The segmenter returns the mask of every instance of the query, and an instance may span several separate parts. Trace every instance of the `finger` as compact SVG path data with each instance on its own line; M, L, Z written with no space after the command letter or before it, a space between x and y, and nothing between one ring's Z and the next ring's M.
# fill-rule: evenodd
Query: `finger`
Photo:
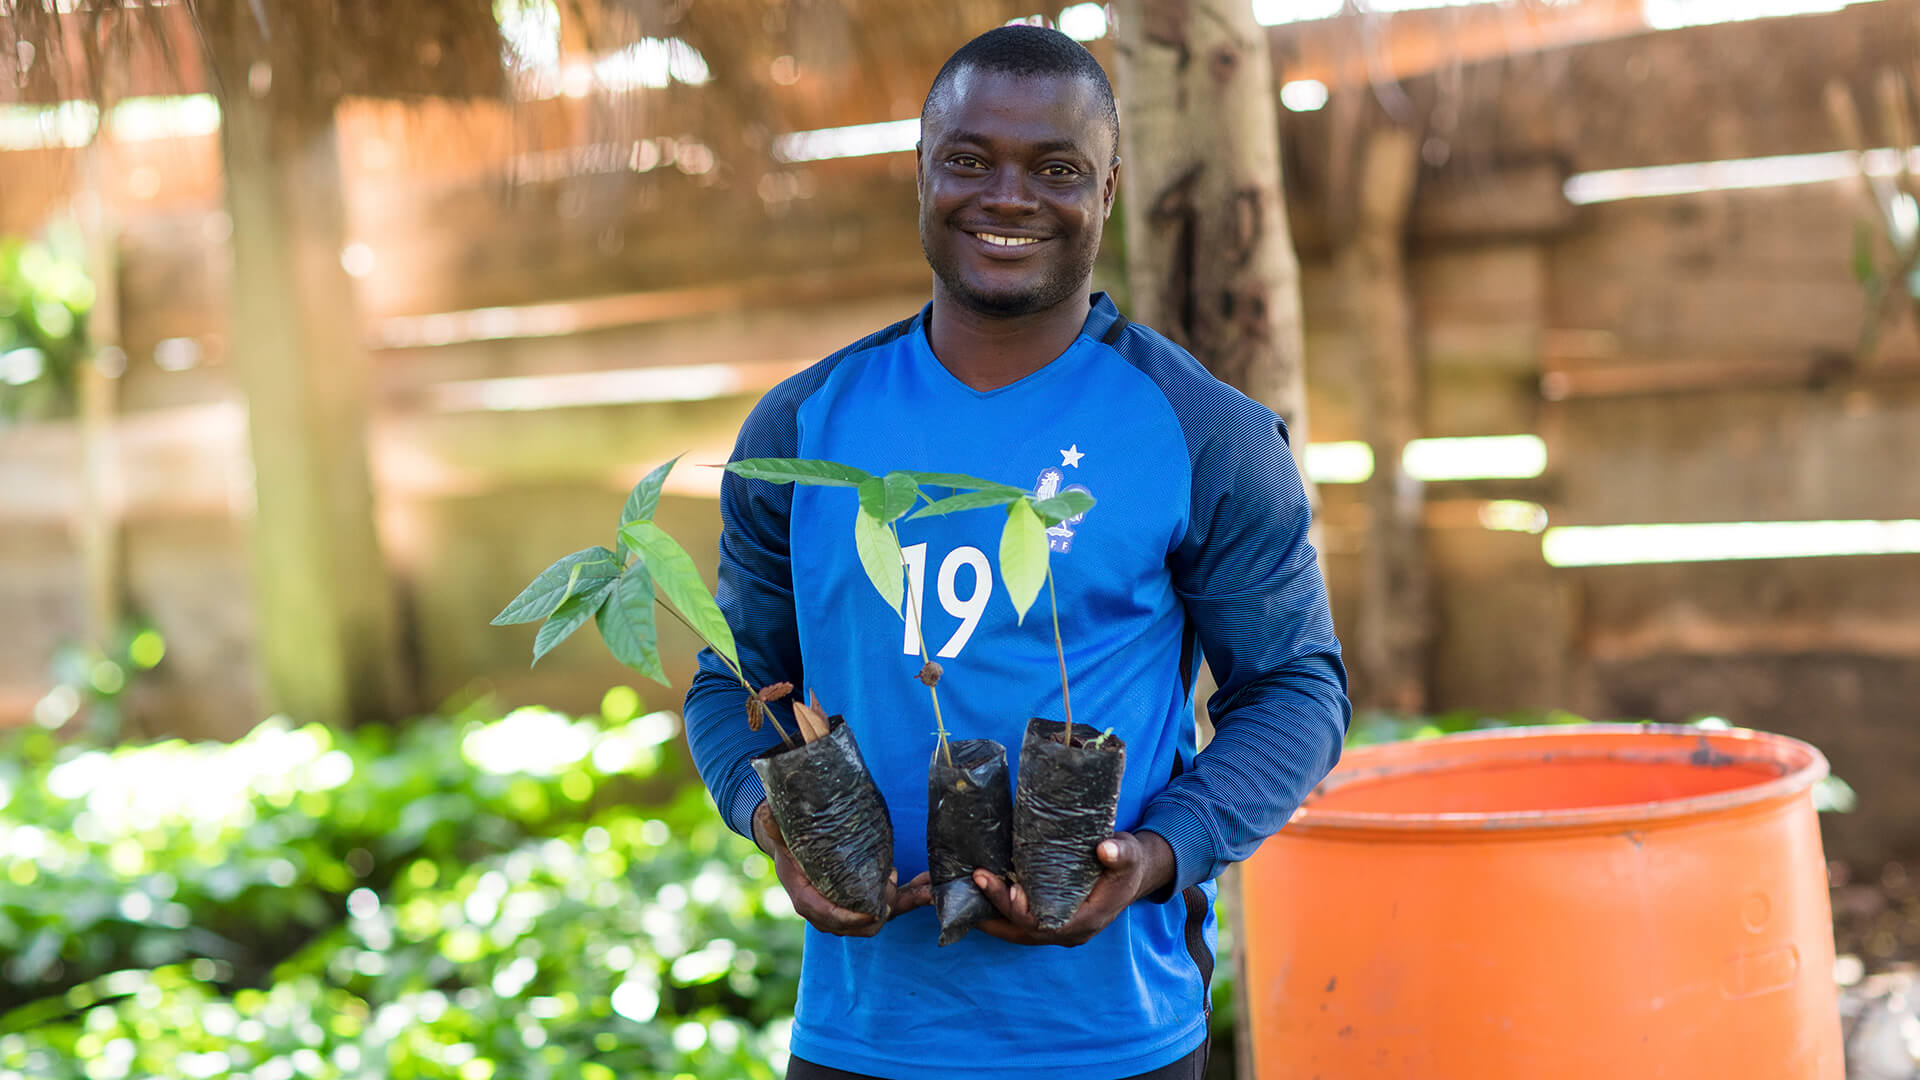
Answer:
M1009 887L1006 881L998 875L983 869L975 869L973 877L974 883L1001 914L1003 918L1011 918L1013 910Z
M892 904L892 913L896 916L906 911L932 904L932 892L930 874L923 872L895 892Z
M842 935L854 935L877 932L882 921L871 915L850 910L836 905L820 894L802 874L796 872L794 881L783 880L795 910L811 924L822 931Z
M1117 833L1103 841L1096 847L1096 856L1106 871L1129 870L1142 861L1143 855L1139 841L1129 833Z

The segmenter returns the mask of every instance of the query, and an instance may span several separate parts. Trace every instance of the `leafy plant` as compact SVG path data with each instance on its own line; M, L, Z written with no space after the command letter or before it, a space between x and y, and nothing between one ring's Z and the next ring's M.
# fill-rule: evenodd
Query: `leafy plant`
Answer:
M56 234L43 244L32 244L16 239L0 239L0 419L16 419L70 406L76 373L85 355L85 318L94 301L94 288L75 249L79 243L69 234Z
M578 718L530 707L500 717L481 705L394 731L373 726L340 733L270 721L234 744L166 742L115 748L30 727L0 738L0 1076L112 1078L153 1075L520 1077L773 1078L793 1005L799 960L797 926L764 856L726 828L670 743L679 730L672 713L642 713L633 691L617 687L600 717Z
M835 462L809 459L744 459L726 465L728 471L745 478L779 483L856 488L859 497L852 529L856 553L870 582L897 617L910 618L915 627L922 626L917 597L906 589L905 577L908 572L898 534L898 522L926 498L921 486L964 487L988 484L965 475L898 470L877 476L856 467ZM948 765L953 764L936 688L943 670L928 655L922 634L919 644L923 665L917 677L929 689L936 725L937 749Z
M998 549L1001 575L1020 624L1037 598L1042 583L1047 589L1062 687L1065 720L1060 741L1073 747L1073 720L1070 692L1050 561L1049 527L1085 514L1096 502L1086 491L1070 489L1045 498L1009 485L954 476L948 478L964 482L947 485L972 489L931 503L912 516L916 518L1005 505L1007 518Z
M622 509L614 548L592 547L565 556L546 568L491 621L494 626L543 621L534 644L533 663L591 619L616 660L665 685L670 685L658 654L655 601L664 597L667 610L719 656L746 692L749 726L758 731L763 719L771 719L784 744L795 745L766 704L790 692L792 685L780 682L756 689L746 678L739 661L735 638L690 556L676 540L652 520L667 476L679 460L678 456L649 472L632 490Z

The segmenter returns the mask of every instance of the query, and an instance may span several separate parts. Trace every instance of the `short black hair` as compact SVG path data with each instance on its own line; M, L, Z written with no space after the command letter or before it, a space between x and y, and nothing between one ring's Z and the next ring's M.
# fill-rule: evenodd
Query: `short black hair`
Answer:
M950 56L933 80L920 114L923 128L931 112L962 71L971 70L999 73L1018 77L1037 76L1073 77L1085 80L1093 86L1117 157L1119 146L1119 120L1111 83L1101 64L1081 43L1055 29L1023 24L1010 24L990 30L971 40Z

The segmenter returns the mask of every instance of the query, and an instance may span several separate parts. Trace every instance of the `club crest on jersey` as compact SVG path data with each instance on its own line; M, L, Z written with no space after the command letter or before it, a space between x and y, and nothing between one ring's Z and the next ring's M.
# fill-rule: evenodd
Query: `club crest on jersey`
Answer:
M1091 495L1090 489L1080 484L1066 485L1064 475L1060 467L1049 466L1041 471L1033 490L1035 497L1042 500L1053 497L1065 491L1078 491ZM1050 551L1064 553L1070 552L1075 534L1075 527L1087 516L1083 512L1047 528Z

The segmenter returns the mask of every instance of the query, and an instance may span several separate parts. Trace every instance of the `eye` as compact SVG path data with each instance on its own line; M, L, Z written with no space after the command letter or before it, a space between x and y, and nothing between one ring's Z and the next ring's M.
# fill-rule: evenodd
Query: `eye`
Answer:
M1053 162L1042 167L1040 171L1042 175L1055 178L1066 178L1078 175L1078 170L1068 164L1059 162Z
M947 160L949 164L964 169L974 169L983 168L984 164L977 156L970 154L957 154Z

